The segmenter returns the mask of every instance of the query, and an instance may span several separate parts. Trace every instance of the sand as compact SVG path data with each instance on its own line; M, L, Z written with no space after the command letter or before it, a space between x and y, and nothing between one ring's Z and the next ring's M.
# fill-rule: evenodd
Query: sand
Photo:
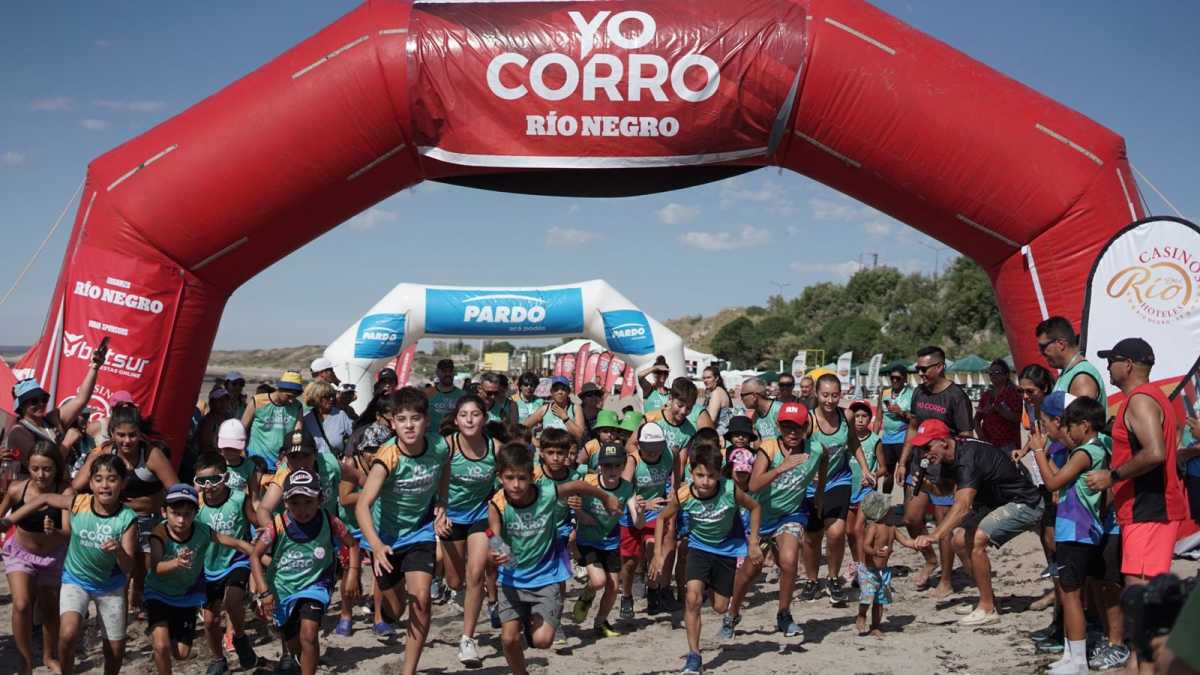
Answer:
M1055 658L1037 654L1026 633L1048 624L1053 610L1031 611L1027 607L1050 587L1037 577L1045 564L1036 537L1026 533L992 555L994 578L1003 621L980 629L958 628L954 609L975 597L964 576L956 572L955 585L960 592L948 600L934 601L914 588L911 574L922 561L916 552L901 548L893 555L895 600L887 616L884 637L858 637L854 630L855 603L843 608L831 607L825 597L813 603L794 602L791 610L807 634L804 644L793 644L774 631L775 584L761 584L751 597L734 641L722 644L716 638L720 619L709 609L703 615L702 645L707 673L820 673L824 675L862 673L1036 673ZM678 673L687 649L681 614L646 616L640 599L633 622L613 621L621 629L630 631L623 637L597 640L591 636L591 617L580 627L570 621L569 611L578 587L571 581L564 618L567 645L550 650L527 651L532 673ZM399 673L404 642L383 644L375 639L366 620L356 613L355 633L349 637L333 636L337 604L324 621L321 673ZM449 606L435 606L432 635L421 660L422 672L440 673L465 671L455 658L462 617ZM0 580L0 672L14 672L19 658L12 643L10 605L6 584ZM150 673L155 671L144 624L133 624L123 673ZM483 666L474 672L490 674L507 672L497 636L483 616L479 636ZM210 658L201 635L196 638L198 657L175 666L175 673L203 674ZM280 652L257 622L251 630L259 655L274 660ZM102 662L97 646L81 658L79 672L99 672ZM1196 574L1197 563L1176 560L1175 571L1182 575ZM254 672L270 673L274 661ZM38 667L38 675L50 672Z

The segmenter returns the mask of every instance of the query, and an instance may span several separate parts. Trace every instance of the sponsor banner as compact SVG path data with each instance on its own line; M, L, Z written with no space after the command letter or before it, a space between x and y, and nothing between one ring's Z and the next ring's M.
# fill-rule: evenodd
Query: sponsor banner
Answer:
M524 289L481 289L477 290L428 288L425 292L426 306L426 335L480 336L557 334L577 334L583 332L583 306L581 289L575 288L542 290Z
M624 370L620 395L621 398L626 398L634 395L637 389L637 385L635 368L631 365L627 365Z
M797 381L803 378L807 370L807 351L803 350L799 350L792 361L791 368L791 372L793 376Z
M1085 355L1099 366L1105 378L1110 405L1119 401L1119 390L1110 382L1097 352L1111 347L1124 338L1139 337L1147 341L1154 350L1156 362L1151 372L1152 381L1161 384L1174 399L1182 388L1185 380L1200 364L1200 272L1200 228L1188 221L1169 217L1155 217L1133 223L1114 236L1101 252L1089 276L1081 332Z
M397 373L398 382L397 387L403 387L408 385L412 374L417 344L415 343L403 349L398 357L396 358L394 368Z
M439 161L469 166L540 168L601 168L692 165L768 156L788 119L804 53L805 33L788 26L804 26L805 6L783 0L743 0L730 20L713 19L730 14L725 0L676 0L651 4L601 0L573 2L463 2L414 4L410 24L410 72L415 75L412 117L415 141L421 153Z
M579 393L585 380L587 366L589 361L590 343L584 342L581 346L576 355L575 362L575 368L573 380L573 390L575 394Z
M595 383L597 373L599 369L599 363L603 353L598 351L589 353L586 367L583 376L581 380L583 384L590 383Z
M560 375L568 379L573 381L576 365L577 358L575 354L566 354L561 357L562 367Z
M109 338L108 352L99 374L97 386L89 405L105 412L109 410L108 402L114 392L124 390L144 405L153 397L182 289L182 279L175 269L97 248L83 247L75 258L66 278L60 354L54 400L60 401L73 397L103 339ZM41 383L49 389L51 381Z
M654 353L655 345L651 328L648 319L644 313L638 310L616 310L602 313L606 341L610 349L617 353L635 355L645 355Z
M614 356L611 351L605 351L599 355L595 374L591 381L601 387L607 379L610 363Z
M607 395L612 393L614 388L621 380L621 378L627 366L621 359L615 357L610 360L608 371L602 386Z
M879 378L883 357L882 353L877 353L871 357L869 364L866 384L866 388L873 391L879 389L880 385Z
M556 356L553 371L553 376L564 376L564 363L566 356L561 354Z
M839 356L836 367L836 374L841 383L844 392L848 392L851 384L852 352L846 352Z
M406 324L406 315L402 313L381 313L364 316L359 322L356 332L354 351L354 358L376 359L396 357L400 352L403 344Z

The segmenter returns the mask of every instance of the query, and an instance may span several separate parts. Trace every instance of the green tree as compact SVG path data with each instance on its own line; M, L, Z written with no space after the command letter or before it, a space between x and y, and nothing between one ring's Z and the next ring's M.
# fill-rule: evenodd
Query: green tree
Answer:
M764 357L765 338L752 321L745 317L739 317L721 327L713 337L711 342L715 355L739 367L756 366Z
M498 341L494 342L489 342L484 351L493 353L498 352L503 352L511 355L517 350L516 346L509 342L505 341Z

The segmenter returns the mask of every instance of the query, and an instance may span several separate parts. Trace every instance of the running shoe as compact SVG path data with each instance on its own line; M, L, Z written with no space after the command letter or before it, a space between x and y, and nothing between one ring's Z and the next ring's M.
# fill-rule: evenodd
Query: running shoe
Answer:
M605 621L601 623L595 624L593 630L597 638L611 638L620 636L623 634L617 631L609 622Z
M567 639L563 630L563 627L560 625L556 627L554 636L553 640L553 644L558 645L564 645L567 643Z
M352 620L348 618L339 618L334 631L336 635L346 637L350 636L352 633Z
M735 615L728 613L722 618L722 625L719 634L719 638L725 641L732 640L735 635L735 628L740 623L741 619L740 615Z
M847 595L840 578L831 578L826 581L826 586L829 598L830 604L834 606L841 606L846 603Z
M232 638L232 643L233 649L237 655L240 667L244 670L248 670L256 667L259 662L259 658L253 649L250 637L247 634Z
M495 630L499 630L502 625L499 612L498 603L489 602L487 606L488 610L490 626Z
M814 602L820 597L822 589L817 581L806 579L799 583L799 599L806 602Z
M450 598L451 594L448 587L441 578L435 577L430 588L430 595L432 603L440 605L446 603Z
M663 610L661 603L661 594L659 589L647 589L646 602L646 614L657 614L662 612Z
M778 613L776 621L777 630L783 633L786 638L799 637L802 642L804 634L802 629L794 620L790 612Z
M1116 645L1108 644L1097 655L1094 659L1090 659L1088 665L1095 670L1106 670L1125 667L1130 658L1130 650L1123 645Z
M574 565L573 574L575 581L581 584L585 584L588 579L588 574L586 566L577 562Z
M274 672L283 675L300 672L300 669L295 657L289 654L286 654L281 656L280 660L277 665Z
M208 667L206 671L206 675L224 675L230 671L226 658L222 657L213 660Z
M634 617L634 602L632 596L621 596L620 603L619 618L623 620L632 620Z
M699 653L692 652L687 655L684 667L681 672L681 675L699 675L702 673L703 667L701 656Z
M1041 629L1031 632L1030 637L1035 640L1042 640L1047 639L1054 635L1058 635L1061 640L1061 625L1056 621L1052 620L1049 624Z
M469 667L478 667L481 663L476 640L470 637L463 635L460 640L460 647L457 657L460 662Z
M998 623L1000 619L998 611L987 612L977 607L970 613L959 620L958 624L962 626L971 627L978 627Z
M376 637L381 640L386 640L391 639L394 635L394 630L392 624L385 622L380 622L373 625L373 631Z
M572 617L576 624L582 624L585 620L593 602L595 597L595 591L589 587L582 591L573 606L572 613Z

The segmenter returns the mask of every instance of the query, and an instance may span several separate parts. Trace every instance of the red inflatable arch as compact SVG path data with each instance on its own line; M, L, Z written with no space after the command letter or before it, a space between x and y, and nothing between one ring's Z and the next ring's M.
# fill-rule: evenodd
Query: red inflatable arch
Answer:
M1135 200L1122 137L859 0L670 0L634 2L490 2L371 0L264 66L180 114L92 162L44 331L14 373L37 376L60 400L73 392L93 347L109 335L112 349L96 395L100 404L115 389L129 389L172 440L183 437L226 300L240 285L277 260L380 200L425 179L503 190L597 196L655 192L714 180L762 166L781 166L804 174L909 224L979 262L990 275L1017 363L1039 360L1031 328L1047 311L1079 319L1086 276L1100 246L1121 227L1143 216Z

